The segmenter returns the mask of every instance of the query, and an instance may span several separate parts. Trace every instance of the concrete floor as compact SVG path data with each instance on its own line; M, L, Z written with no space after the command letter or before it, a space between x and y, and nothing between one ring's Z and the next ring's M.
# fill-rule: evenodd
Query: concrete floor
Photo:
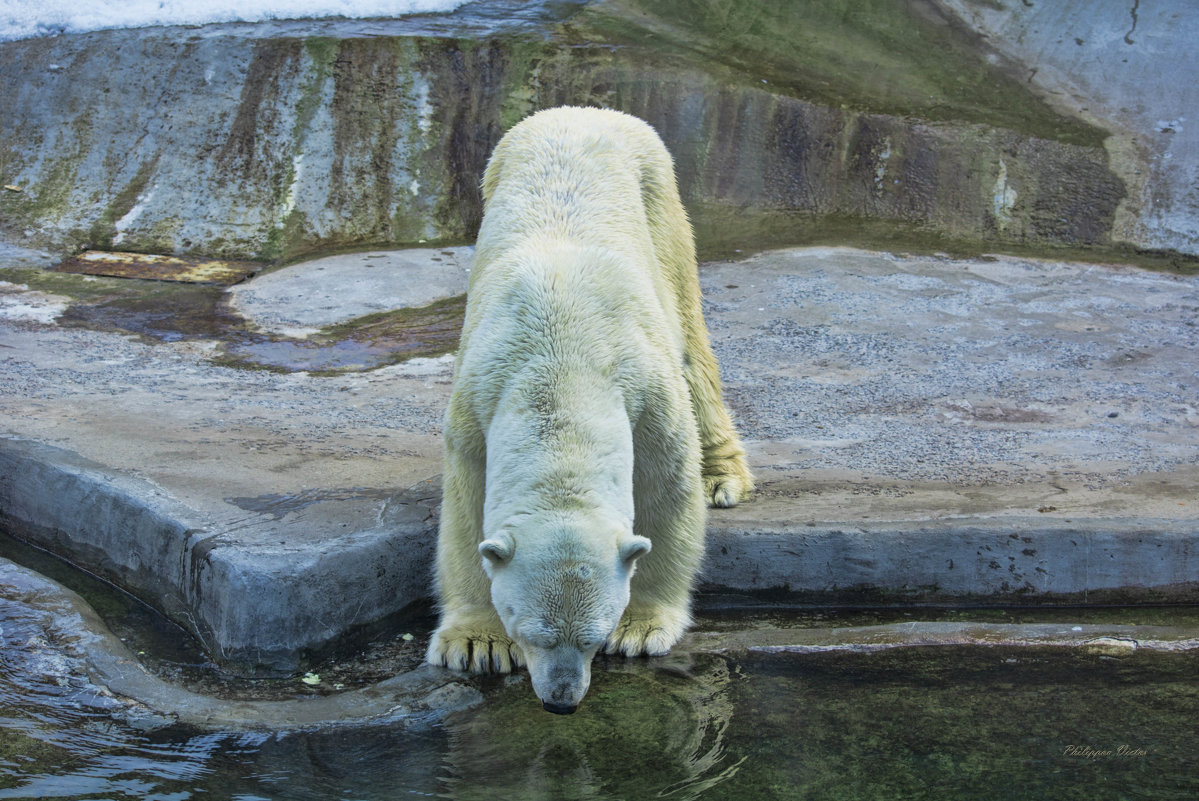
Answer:
M1113 266L988 257L968 260L821 248L778 251L701 267L707 317L733 409L760 482L751 502L711 513L704 588L742 592L784 589L811 598L838 601L1195 601L1199 576L1195 537L1199 532L1199 279ZM441 417L453 377L451 356L420 358L389 367L331 375L234 368L213 363L225 344L218 337L155 338L64 324L83 297L32 288L17 268L46 261L11 249L0 252L0 511L17 534L120 583L193 630L215 656L246 668L291 669L301 655L427 598L437 517ZM469 265L469 248L343 255L273 271L225 292L230 308L265 330L294 337L389 306L461 293Z

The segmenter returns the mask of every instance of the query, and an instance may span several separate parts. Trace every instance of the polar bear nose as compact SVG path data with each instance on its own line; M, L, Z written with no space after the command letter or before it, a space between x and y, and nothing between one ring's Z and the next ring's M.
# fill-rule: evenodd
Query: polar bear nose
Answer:
M543 708L547 711L555 714L564 715L574 714L578 707L577 705L564 705L558 704L548 701L543 701Z

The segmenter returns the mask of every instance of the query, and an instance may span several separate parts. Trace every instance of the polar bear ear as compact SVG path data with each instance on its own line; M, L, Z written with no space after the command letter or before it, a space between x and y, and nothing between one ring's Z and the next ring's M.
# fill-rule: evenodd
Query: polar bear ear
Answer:
M648 538L637 535L630 535L621 539L619 546L620 558L625 565L631 566L635 560L649 553L652 547L652 543Z
M512 556L514 549L514 543L511 537L507 532L501 531L495 537L482 541L478 547L478 552L494 565L499 565L507 562Z

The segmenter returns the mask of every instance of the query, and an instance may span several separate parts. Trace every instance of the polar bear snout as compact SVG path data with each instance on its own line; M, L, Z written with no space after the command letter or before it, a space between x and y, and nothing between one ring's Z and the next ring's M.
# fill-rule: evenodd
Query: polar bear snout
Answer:
M571 706L560 705L546 701L543 701L543 708L547 711L555 714L566 715L572 714L578 709L577 705Z
M549 649L532 649L528 656L528 668L534 691L547 711L557 714L570 714L577 710L590 685L591 654L581 652L568 646Z

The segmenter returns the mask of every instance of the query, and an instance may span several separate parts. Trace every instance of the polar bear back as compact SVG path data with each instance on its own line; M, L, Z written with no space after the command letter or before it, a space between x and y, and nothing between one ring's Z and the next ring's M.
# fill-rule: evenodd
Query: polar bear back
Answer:
M479 237L486 247L493 244L503 247L530 233L557 233L578 242L613 247L620 244L641 256L652 258L649 216L663 194L669 192L677 199L670 156L657 134L643 121L619 112L594 108L562 107L542 111L526 119L507 133L492 155L482 182L486 215ZM488 218L505 222L504 231L489 230Z
M486 212L477 241L470 286L475 297L474 285L515 253L543 250L538 242L570 242L579 246L591 246L623 258L634 268L631 275L644 280L665 326L658 329L680 334L680 316L700 311L694 247L690 226L678 195L671 156L654 130L642 120L620 112L596 108L562 107L541 111L522 121L505 135L491 156L482 184ZM473 326L469 309L465 336Z

